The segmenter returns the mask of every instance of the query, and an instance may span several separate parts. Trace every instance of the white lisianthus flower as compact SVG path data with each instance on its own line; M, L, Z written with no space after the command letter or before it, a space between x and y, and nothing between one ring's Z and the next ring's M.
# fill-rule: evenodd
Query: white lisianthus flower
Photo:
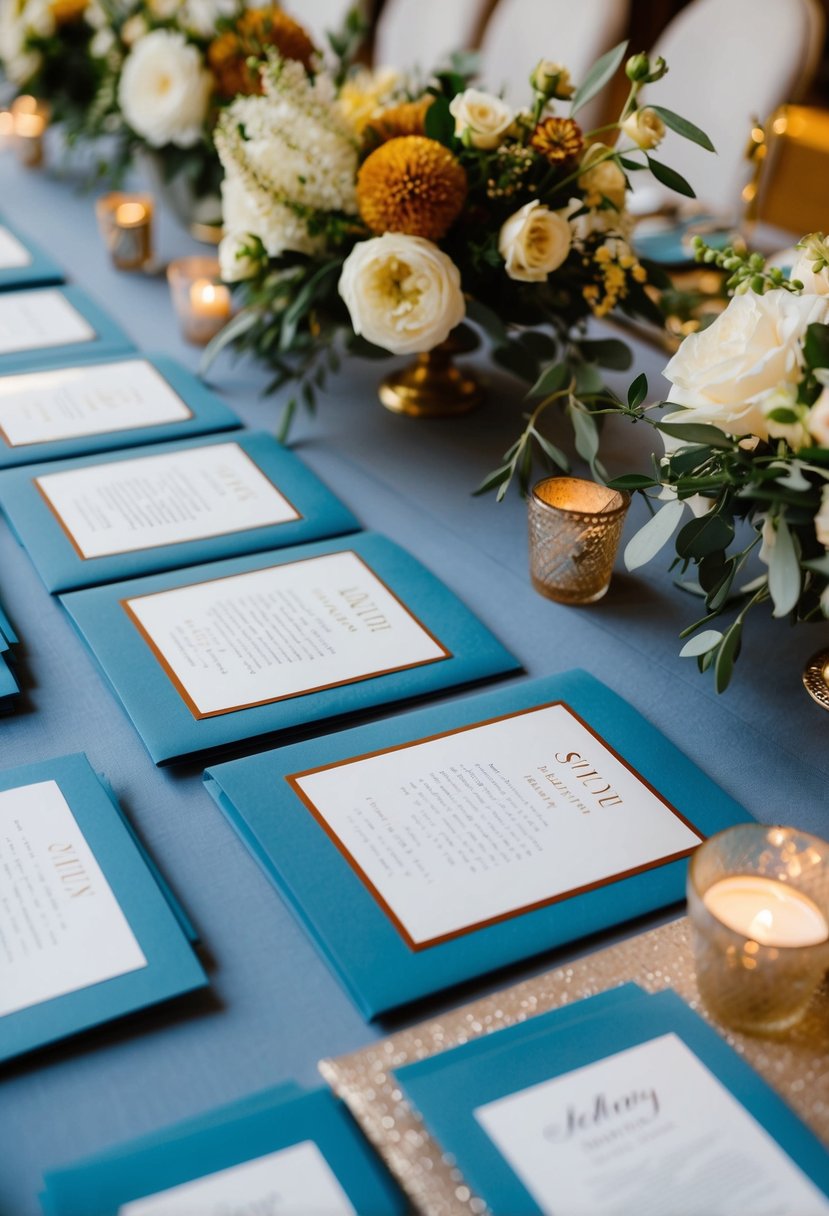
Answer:
M815 443L822 447L829 448L829 388L824 388L817 400L812 406L807 421L809 431Z
M605 144L597 142L590 145L585 153L578 182L579 186L585 193L585 203L591 207L598 207L606 198L617 211L621 211L625 203L627 185L624 173L614 159L604 159L611 151Z
M565 213L552 211L536 199L525 205L512 215L502 226L499 235L498 249L504 259L506 274L515 281L543 281L565 261L572 245L572 231Z
M386 233L381 236L358 243L345 261L339 283L339 292L348 309L354 330L370 342L395 354L428 352L445 340L465 316L465 303L458 269L448 256L429 240L400 233Z
M829 485L825 485L823 489L820 509L815 518L815 530L818 541L829 551Z
M766 393L797 383L801 376L802 342L809 323L829 321L829 298L810 295L796 295L781 289L759 295L753 292L734 296L724 311L707 329L687 337L663 373L673 384L667 400L687 408L672 417L674 422L709 423L734 436L754 435L763 440L769 437L768 423L763 407Z
M648 106L631 112L621 125L621 129L640 149L647 150L657 147L665 135L665 124L656 112Z
M191 147L201 138L212 89L212 77L205 68L200 52L179 33L158 29L139 40L126 58L118 86L118 100L125 119L131 128L154 148L170 144L180 147Z
M501 98L476 89L468 89L453 98L449 105L450 112L454 118L456 135L476 148L485 149L497 148L511 127L514 120L513 111Z

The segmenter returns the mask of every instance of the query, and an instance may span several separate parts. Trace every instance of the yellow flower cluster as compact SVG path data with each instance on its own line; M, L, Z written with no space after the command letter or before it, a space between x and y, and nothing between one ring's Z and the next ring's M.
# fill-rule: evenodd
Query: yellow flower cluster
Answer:
M609 314L620 300L624 299L628 292L629 278L640 284L647 282L647 272L637 259L626 242L617 238L609 238L594 253L593 262L598 271L600 282L589 284L583 288L583 295L595 316L603 317Z

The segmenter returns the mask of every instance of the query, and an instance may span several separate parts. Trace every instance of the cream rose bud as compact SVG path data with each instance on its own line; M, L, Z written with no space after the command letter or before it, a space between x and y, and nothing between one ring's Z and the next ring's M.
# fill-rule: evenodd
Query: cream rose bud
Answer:
M686 338L663 372L672 385L668 401L684 406L683 421L709 423L734 436L755 435L764 440L770 435L763 405L768 393L798 383L802 376L802 343L809 323L829 321L829 298L810 295L796 295L781 289L760 295L750 292L733 297L722 314L707 328Z
M572 243L572 232L565 214L553 211L534 199L511 216L500 229L498 248L504 260L507 275L514 280L530 282L543 281L565 261Z
M829 550L829 485L825 485L823 489L820 509L815 518L815 529L817 538L820 544Z
M118 100L125 119L131 128L154 148L170 144L180 147L191 147L201 138L212 88L212 77L205 68L200 53L196 47L188 43L182 34L159 29L148 34L137 43L125 60L118 88Z
M394 354L427 353L445 340L465 316L465 303L458 269L448 256L429 240L400 233L386 233L381 236L357 243L345 261L339 283L339 292L348 309L354 331L372 343Z
M468 89L464 92L456 95L450 103L450 112L455 120L455 131L457 136L468 141L472 146L483 149L494 149L500 144L512 125L514 117L513 112L505 102L496 96L474 89Z
M648 107L633 110L621 125L621 130L635 143L643 150L655 148L662 140L665 134L665 126L662 120L654 110Z
M806 249L799 251L796 259L791 268L790 275L791 280L800 280L803 284L805 293L820 295L829 295L829 269L825 268L815 272L813 268L816 261L815 256Z
M242 281L253 277L259 268L259 262L246 251L252 244L257 243L255 237L248 233L232 232L224 236L219 245L218 254L221 278L228 283Z
M577 183L585 193L588 206L597 206L606 197L619 212L624 208L627 187L625 175L614 159L601 159L609 154L610 149L602 143L594 143L587 149L582 164L582 170Z
M570 73L566 66L550 60L541 59L530 76L530 84L539 93L547 97L554 97L560 99L568 99L575 93L575 87L572 83Z
M807 421L809 431L815 443L822 447L829 448L829 388L824 388L817 400L812 406Z

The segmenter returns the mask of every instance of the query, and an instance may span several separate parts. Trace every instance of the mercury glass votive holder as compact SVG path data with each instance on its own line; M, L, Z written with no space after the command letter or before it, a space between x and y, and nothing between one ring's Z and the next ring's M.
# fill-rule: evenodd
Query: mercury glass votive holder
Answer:
M690 863L687 884L688 912L693 932L697 982L701 998L718 1021L743 1032L760 1034L786 1031L801 1019L829 970L829 842L793 828L746 824L732 827L710 838L697 849Z
M220 267L217 259L204 256L193 256L179 259L170 263L167 272L173 303L185 339L196 345L204 346L222 329L233 315L231 290L221 282Z
M129 194L116 191L105 194L96 200L96 214L101 235L115 267L120 270L130 271L143 270L151 264L153 255L153 198L148 194Z
M627 493L616 491L594 482L570 477L551 477L537 483L531 493L528 505L531 577L533 585L542 595L559 602L576 605L597 602L607 592L630 498Z

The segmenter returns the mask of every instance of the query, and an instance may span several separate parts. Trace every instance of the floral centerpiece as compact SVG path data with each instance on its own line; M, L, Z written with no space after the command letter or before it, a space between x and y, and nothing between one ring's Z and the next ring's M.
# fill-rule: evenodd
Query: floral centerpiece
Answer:
M660 315L647 291L652 276L632 250L626 201L629 173L645 167L684 194L693 193L686 182L650 154L669 126L709 148L706 135L668 109L638 104L640 88L661 78L667 65L636 54L626 64L630 92L618 120L594 132L582 130L576 115L622 66L625 44L602 57L577 89L564 65L543 60L530 75L526 108L515 110L500 98L473 87L461 61L419 89L389 71L334 77L323 70L310 77L299 64L273 56L262 72L264 94L234 100L219 119L215 139L224 168L225 238L219 251L225 280L240 283L241 311L207 356L229 343L254 352L274 368L273 388L289 380L298 384L288 415L302 399L311 406L328 372L339 367L341 341L350 353L374 356L417 354L421 358L408 387L428 379L423 358L429 352L470 348L475 339L463 320L475 322L492 340L495 360L533 386L536 405L522 435L488 484L504 492L514 473L526 481L535 454L564 467L568 457L539 430L539 415L555 400L569 409L580 455L594 462L598 440L590 399L603 388L596 364L625 368L631 355L619 340L588 341L585 323L617 308L660 322Z
M683 584L704 598L704 613L683 632L683 656L696 658L701 671L713 669L718 692L727 688L741 647L746 615L761 604L770 606L773 616L794 622L825 621L829 615L829 243L822 234L812 234L799 243L800 254L787 280L778 268L767 268L761 255L712 250L698 242L698 257L727 269L732 297L725 311L705 330L687 337L663 373L672 384L667 403L674 408L660 419L647 416L657 406L643 406L648 386L642 376L633 385L622 413L655 426L664 440L664 455L655 457L651 473L620 476L611 485L641 492L652 506L665 499L626 549L626 564L632 570L651 560L674 536L674 567L683 573L694 567L698 580ZM719 628L710 627L722 616L726 623Z

